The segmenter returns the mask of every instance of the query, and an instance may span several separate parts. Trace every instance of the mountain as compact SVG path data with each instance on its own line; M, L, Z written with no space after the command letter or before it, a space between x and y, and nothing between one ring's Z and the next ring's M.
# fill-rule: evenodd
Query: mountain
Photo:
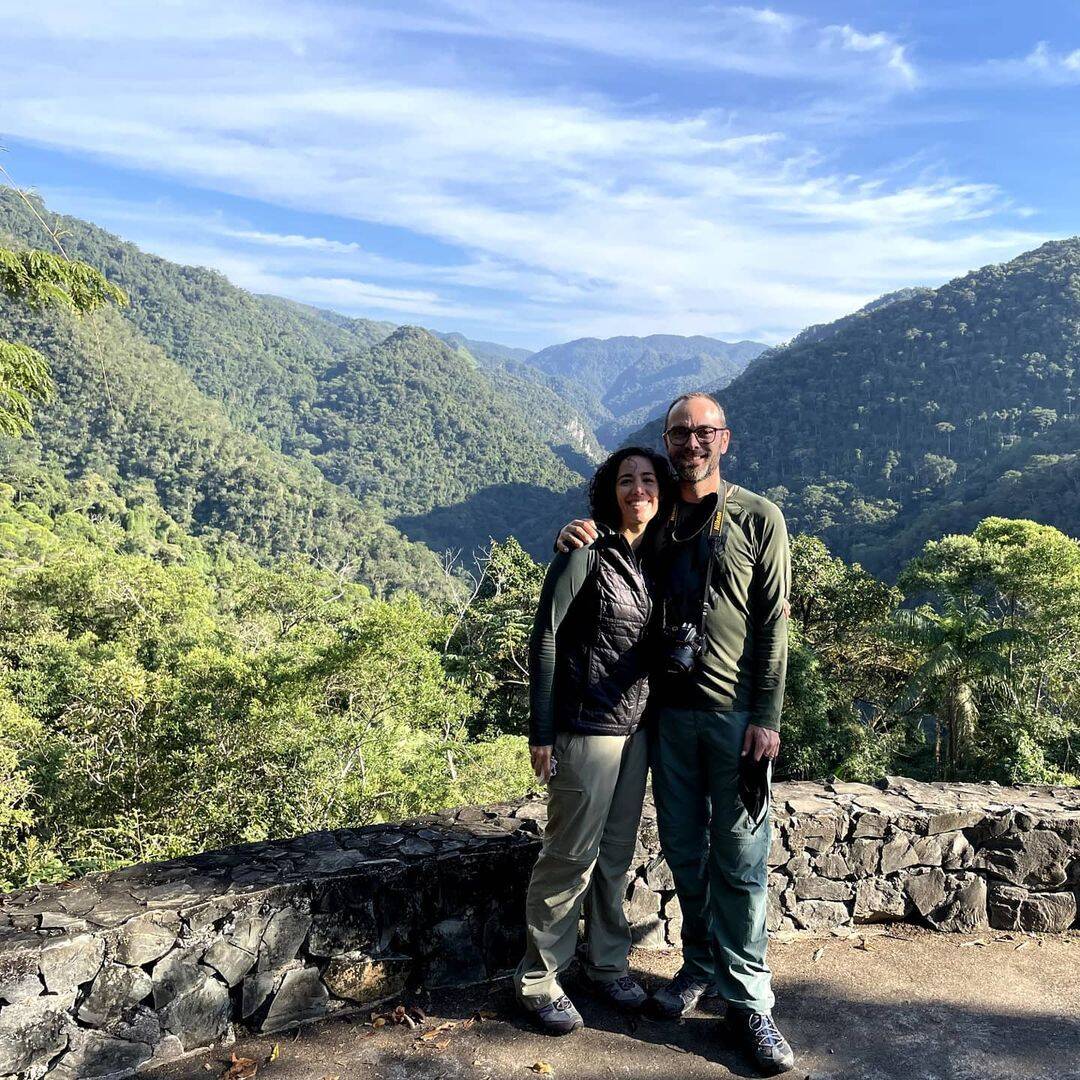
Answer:
M504 363L526 361L532 354L530 350L507 346L492 342L471 340L459 333L439 333L435 335L455 348L463 348L473 356L484 369L499 369Z
M606 446L617 446L625 435L681 393L707 385L725 385L767 347L751 341L728 343L705 337L682 337L674 335L654 335L646 337L584 338L544 349L528 357L527 364L560 382L561 392L580 407L594 424L599 441Z
M891 574L928 539L952 531L968 531L986 514L1029 517L1077 536L1080 529L1080 237L1046 244L1005 264L983 267L934 290L915 290L824 327L758 359L721 393L734 434L728 474L781 502L792 528L821 535L838 554L857 559L874 572ZM657 438L659 421L637 435Z
M406 587L425 593L443 594L449 587L436 557L423 546L411 543L372 509L326 480L313 466L290 459L234 425L221 404L199 390L189 375L113 310L81 322L61 313L28 313L5 301L0 302L0 336L26 342L48 355L58 391L53 401L35 410L33 431L25 437L0 439L0 476L19 496L39 505L55 502L50 493L78 483L108 493L107 502L158 506L180 529L194 537L268 558L312 555L328 566L351 565L358 580L380 593Z
M126 354L143 357L146 370L160 363L162 385L171 385L180 369L209 404L182 411L168 445L179 453L188 419L201 412L250 439L250 455L275 454L274 465L296 492L313 484L329 498L349 497L373 521L409 515L430 547L472 550L494 537L518 534L520 521L532 510L531 493L574 489L587 471L587 435L578 416L540 387L523 398L500 372L489 377L469 352L444 343L425 330L345 317L289 301L251 295L210 270L179 266L149 254L84 221L52 214L39 202L36 209L63 238L68 253L93 265L128 292L132 303L115 317L131 328L127 338L114 327L98 356L81 338L68 363L58 369L59 399L91 404L71 392L90 385L95 370L125 370ZM500 500L481 529L458 515L455 528L445 533L422 525L426 515L510 484L518 498ZM48 248L51 238L12 190L0 189L0 232L17 244ZM99 433L85 429L65 435L63 454L53 444L62 431L46 421L41 428L43 454L59 453L68 472L78 468L79 438L94 439ZM143 432L126 467L150 476L160 448ZM548 537L518 536L532 551L548 550ZM114 437L125 439L132 417L126 417ZM569 430L559 435L559 409ZM306 546L315 539L299 529ZM46 324L36 317L28 328Z

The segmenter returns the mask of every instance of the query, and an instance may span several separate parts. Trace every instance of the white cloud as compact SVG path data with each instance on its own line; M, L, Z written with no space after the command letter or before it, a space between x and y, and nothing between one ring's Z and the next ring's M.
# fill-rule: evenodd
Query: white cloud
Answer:
M5 130L17 138L281 206L405 229L460 251L457 261L443 255L400 259L371 250L370 245L210 216L180 224L132 222L135 237L169 257L208 263L250 288L407 320L471 320L488 336L545 342L586 334L664 331L786 336L807 323L837 316L898 285L936 282L983 262L1018 252L1038 237L1010 226L1016 209L995 185L954 179L943 170L847 173L779 122L759 126L722 108L637 108L590 92L480 85L466 73L419 71L399 35L399 75L385 75L388 49L374 50L372 64L344 63L332 47L303 56L278 48L289 39L290 9L272 6L267 64L253 46L240 67L229 49L203 57L198 78L189 77L189 45L171 38L127 51L104 43L89 68L68 64L61 44L53 68L43 74L0 67ZM814 81L827 79L908 90L918 79L900 43L888 33L817 24L764 9L710 8L695 40L686 25L628 10L615 21L582 4L500 5L461 0L399 12L375 6L363 9L368 33L452 31L527 39L653 60L706 62ZM341 9L324 9L311 23L323 28ZM732 44L717 54L710 33Z

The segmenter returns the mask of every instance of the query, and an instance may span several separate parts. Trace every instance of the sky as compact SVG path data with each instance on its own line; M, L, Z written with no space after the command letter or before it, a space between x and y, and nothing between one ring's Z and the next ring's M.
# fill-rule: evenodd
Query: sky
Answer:
M532 348L584 336L673 333L780 342L808 324L831 320L894 288L941 283L971 269L1080 231L1080 1L782 2L773 7L703 3L446 0L100 2L0 0L0 163L16 185L37 190L54 210L87 218L168 259L215 268L239 285L342 311Z

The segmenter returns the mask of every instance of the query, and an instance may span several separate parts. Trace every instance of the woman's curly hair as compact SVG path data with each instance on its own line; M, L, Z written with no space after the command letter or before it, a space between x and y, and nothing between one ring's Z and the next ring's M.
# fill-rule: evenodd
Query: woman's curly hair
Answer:
M622 517L617 498L616 483L620 466L628 457L639 456L645 458L652 464L659 485L659 510L651 525L666 521L674 504L677 492L677 484L672 470L666 457L654 450L633 446L620 448L598 466L589 484L589 502L592 519L618 531L622 525Z

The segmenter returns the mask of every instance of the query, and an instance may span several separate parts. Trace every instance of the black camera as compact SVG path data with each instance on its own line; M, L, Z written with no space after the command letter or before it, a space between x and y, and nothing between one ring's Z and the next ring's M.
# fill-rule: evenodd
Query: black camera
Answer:
M696 671L703 651L703 641L698 629L694 624L687 622L665 629L666 653L664 668L665 672L670 675L691 675Z

